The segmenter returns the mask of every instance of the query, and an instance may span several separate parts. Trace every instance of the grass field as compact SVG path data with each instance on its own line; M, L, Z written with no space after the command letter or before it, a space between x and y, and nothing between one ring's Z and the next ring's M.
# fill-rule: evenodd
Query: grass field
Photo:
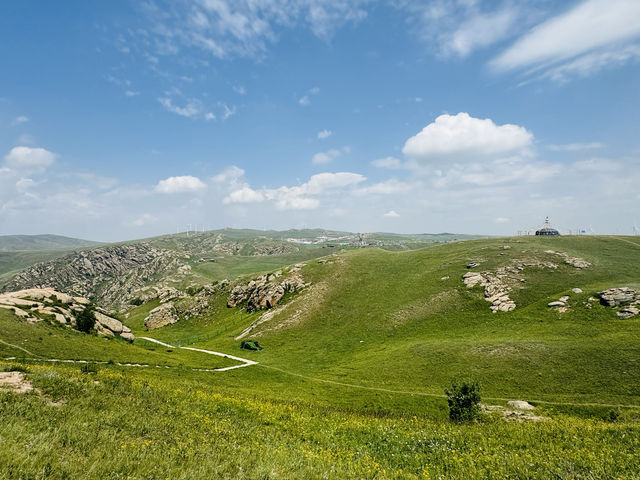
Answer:
M258 365L226 372L202 373L193 367L220 366L218 357L180 350L171 351L138 339L132 345L116 340L108 341L41 324L28 326L6 314L0 317L0 339L39 355L35 358L0 343L1 355L24 357L28 377L43 394L2 394L0 471L8 478L583 478L640 478L640 368L640 318L618 319L614 310L587 300L598 291L615 286L640 287L640 240L633 237L519 237L452 243L416 251L392 252L373 248L344 251L321 264L311 259L301 273L313 285L294 296L252 334L265 348L262 352L243 351L234 337L262 315L226 307L226 293L214 296L209 314L146 333L142 321L156 301L133 309L126 321L136 335L143 334L172 344L210 349L259 361ZM459 425L448 422L444 390L457 376L479 380L484 403L504 406L509 399L528 400L547 421L520 424L489 417L477 424ZM480 272L535 259L556 262L558 268L525 267L524 280L510 292L518 307L512 312L491 313L481 288L466 289L461 280L469 260L481 260ZM135 362L173 366L168 369L141 369L102 365L96 375L81 374L77 366L43 363L45 356ZM580 271L545 251L550 249L586 259L593 265ZM546 303L569 294L571 308L564 314L548 308ZM65 402L56 408L46 404L60 398ZM37 420L44 416L51 420L46 427Z

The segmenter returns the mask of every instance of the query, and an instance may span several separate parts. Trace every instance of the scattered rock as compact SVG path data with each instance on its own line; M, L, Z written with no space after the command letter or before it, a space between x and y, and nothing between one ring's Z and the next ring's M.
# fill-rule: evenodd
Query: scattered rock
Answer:
M569 296L563 296L559 298L559 301L565 303L567 303L569 300Z
M474 268L480 265L480 262L476 261L470 261L466 266L467 270L468 269Z
M582 269L590 267L591 263L582 258L578 257L572 257L566 253L562 252L556 252L552 250L546 250L545 253L557 256L563 258L565 263L574 267L578 269Z
M579 288L573 288L572 291L573 293L578 294L583 293L583 290Z
M517 400L507 401L507 405L511 407L519 410L523 410L530 411L535 409L535 407L529 403L525 401Z
M168 325L176 323L179 319L176 308L173 303L169 302L170 303L164 303L150 311L148 316L144 320L145 327L150 331Z
M566 306L564 302L560 301L553 301L549 303L548 302L548 307L552 307L550 308L557 307L562 307Z
M25 379L23 374L20 372L14 371L16 372L0 372L0 388L10 389L9 390L15 393L26 393L34 390L33 385Z
M639 313L640 313L640 309L637 308L632 306L629 306L617 312L617 316L622 319L627 319L633 317Z
M441 277L441 280L444 281L449 280L450 278L450 276L448 275Z

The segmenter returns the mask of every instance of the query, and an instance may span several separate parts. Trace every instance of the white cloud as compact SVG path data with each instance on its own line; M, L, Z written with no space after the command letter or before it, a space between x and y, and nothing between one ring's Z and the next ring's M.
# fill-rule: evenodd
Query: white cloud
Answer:
M411 184L394 179L391 179L368 186L362 187L356 190L355 193L360 196L367 195L390 195L402 193L408 193L413 187Z
M126 90L125 92L125 96L130 97L141 95L139 91Z
M545 21L532 29L491 62L491 66L498 71L506 71L528 69L533 72L540 69L548 71L541 76L559 79L564 79L571 73L591 74L610 63L623 63L639 55L636 42L640 39L640 3L636 0L584 0L568 11Z
M234 85L232 88L234 91L240 95L244 95L246 94L246 90L244 86L240 85Z
M383 214L383 217L400 217L400 216L396 211L392 210L389 211Z
M268 45L274 43L279 39L274 30L279 27L290 28L307 27L318 37L324 40L330 39L335 31L348 23L357 23L366 16L366 12L358 6L365 0L326 0L315 2L307 0L291 0L286 2L245 0L195 0L185 6L176 3L169 8L161 8L153 2L145 2L143 9L147 17L151 22L151 26L139 34L141 43L152 45L159 55L177 55L188 49L195 48L218 58L247 57L261 57L267 49Z
M272 201L278 210L305 210L317 208L320 204L320 197L334 194L334 192L350 188L366 180L366 177L359 174L348 172L338 172L336 173L324 173L313 175L307 182L297 186L284 186L273 189L264 188L258 191L253 189L249 185L244 185L230 193L224 200L225 204L257 203L265 201Z
M311 103L308 95L305 95L298 100L298 103L302 106L309 106L310 104Z
M206 186L199 178L192 176L175 176L162 180L161 179L155 187L155 191L165 194L196 192L205 188Z
M579 151L604 148L605 144L598 142L591 142L589 143L574 143L557 145L553 144L548 146L548 149L552 151L562 151L566 152Z
M315 95L319 94L320 90L320 88L318 87L312 87L309 91L309 92L311 95Z
M35 148L24 146L18 146L11 149L9 153L4 158L6 167L12 170L21 171L42 171L52 164L57 157L57 155L43 148Z
M520 30L527 25L528 16L524 5L512 2L499 2L496 8L489 10L481 8L487 3L473 0L450 1L442 0L432 0L428 2L411 0L395 1L396 6L408 13L408 21L414 34L420 38L437 54L442 57L454 57L463 58L475 51L489 46L507 38L513 34L517 26Z
M233 105L230 109L226 104L220 102L220 105L223 110L222 116L223 120L226 120L232 116L235 115L236 111L236 107L234 106Z
M490 119L480 119L474 118L463 112L456 115L443 114L416 135L407 140L402 151L410 159L420 162L429 162L435 160L450 159L456 161L468 161L477 160L482 157L504 155L522 151L531 146L534 136L523 127L511 124L497 125Z
M373 166L380 168L393 169L399 169L403 167L403 163L400 159L390 156L378 159L371 162Z
M518 18L518 11L511 7L487 14L483 13L479 13L469 18L465 21L454 31L441 36L442 48L442 52L446 55L455 55L461 57L465 57L475 50L489 46L506 37L510 34Z
M332 135L332 131L325 129L323 129L317 133L317 138L320 139L324 139L328 138Z
M330 162L341 155L341 151L336 149L330 149L329 151L316 153L312 158L312 163L316 165L326 164Z
M499 217L495 219L495 222L501 224L509 223L511 220L510 218L504 217Z
M202 113L202 104L199 100L195 99L191 99L182 107L174 104L171 98L166 97L158 98L158 102L167 110L178 115L189 118L199 117Z
M254 190L247 186L245 186L240 189L232 192L226 197L223 199L223 203L227 204L234 203L258 203L264 201L265 197L261 192Z
M207 112L204 117L206 121L215 120L216 116L211 112Z
M12 125L16 126L27 122L29 121L29 118L26 116L22 115L17 117L12 121Z

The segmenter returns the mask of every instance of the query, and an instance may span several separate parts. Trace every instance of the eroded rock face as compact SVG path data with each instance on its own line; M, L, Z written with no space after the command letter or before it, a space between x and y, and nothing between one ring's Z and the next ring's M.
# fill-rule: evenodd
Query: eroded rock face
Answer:
M34 288L4 293L0 294L0 308L10 309L17 316L30 323L35 323L47 318L51 318L63 325L70 327L76 325L76 315L84 309L90 303L87 299L80 297L74 297L50 288ZM96 320L94 328L100 335L109 336L118 335L128 340L135 339L130 329L120 321L96 309L94 313Z
M582 269L590 267L591 263L582 258L578 257L572 257L564 252L556 252L552 250L546 250L545 253L557 256L563 258L565 263L574 267L578 269Z
M148 316L144 320L145 327L150 331L168 325L176 323L179 319L175 305L170 302L169 303L165 303L157 307L150 311Z
M299 272L306 264L297 264L288 270L286 277L281 279L283 275L281 270L269 275L266 274L243 285L238 285L234 287L228 299L227 305L230 309L246 301L246 308L247 312L251 312L273 308L287 292L296 292L310 285L305 283Z
M174 271L177 275L186 274L186 270L181 273L180 268L183 264L183 258L175 252L154 247L145 243L129 245L115 245L77 252L55 260L35 265L16 275L3 287L4 292L31 288L51 287L75 296L98 300L101 306L120 308L127 305L134 296L133 292L142 289L152 278L165 277Z

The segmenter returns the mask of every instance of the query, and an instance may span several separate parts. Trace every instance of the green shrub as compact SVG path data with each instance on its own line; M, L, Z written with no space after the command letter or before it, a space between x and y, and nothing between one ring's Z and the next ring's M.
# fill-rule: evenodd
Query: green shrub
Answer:
M446 392L449 409L449 416L450 420L458 422L467 422L472 421L478 418L480 414L480 387L478 383L473 381L460 381L454 380L450 388L444 391Z
M96 364L88 363L80 365L80 370L82 373L89 374L87 373L93 374L97 374L98 372L98 368Z
M76 316L76 327L79 331L87 333L91 332L95 325L96 321L94 310L93 306L88 305Z
M143 304L144 303L142 299L138 297L131 299L129 303L132 305L137 306L139 306Z

